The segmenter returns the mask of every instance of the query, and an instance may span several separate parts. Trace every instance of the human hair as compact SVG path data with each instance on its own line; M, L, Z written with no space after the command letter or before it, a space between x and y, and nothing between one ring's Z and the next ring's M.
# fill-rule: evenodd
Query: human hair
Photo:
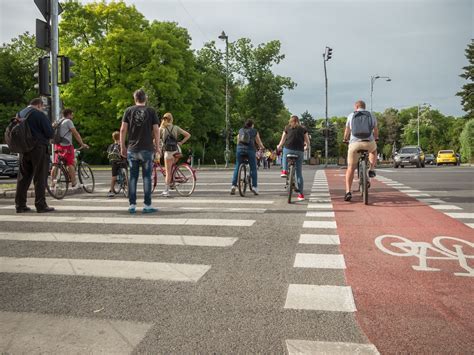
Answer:
M65 118L70 116L73 112L73 110L68 108L64 109L62 112L62 116Z
M173 124L173 119L174 121L172 114L169 112L168 112L164 114L161 121L160 128L165 128Z
M251 127L255 124L254 123L252 119L247 119L244 124L244 128L248 129L249 128L253 128Z
M289 121L289 125L294 128L299 126L300 124L299 119L297 115L291 115Z
M35 98L33 99L29 102L30 107L31 106L44 106L43 100L40 98Z
M147 100L147 96L144 90L143 89L139 89L135 91L133 95L135 102L141 103L145 103Z
M356 100L355 106L362 109L366 109L366 103L362 100L358 100L357 102Z
M119 131L115 131L112 133L112 137L114 141L118 141L120 138L120 133Z

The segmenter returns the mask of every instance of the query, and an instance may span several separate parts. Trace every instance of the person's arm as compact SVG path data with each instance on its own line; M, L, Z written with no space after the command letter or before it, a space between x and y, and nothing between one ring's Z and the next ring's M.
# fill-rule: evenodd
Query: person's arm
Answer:
M80 145L80 148L89 148L89 147L86 143L85 145L81 137L81 136L75 127L71 127L70 130L76 140Z
M191 136L192 135L188 132L180 128L178 129L178 133L182 134L184 137L179 143L178 141L178 145L182 146L187 141L188 141Z
M347 126L346 125L344 136L344 141L349 141L350 136L351 132L351 129Z
M265 148L262 142L258 132L257 133L255 140L260 148L261 149L265 149Z
M308 132L307 131L304 135L305 149L306 151L310 145L310 140Z
M160 129L158 124L154 124L153 127L153 132L155 144L155 151L158 156L162 155L161 154L160 137Z
M49 139L53 138L54 134L54 131L50 121L47 117L47 116L43 114L44 116L42 120L41 121L43 133L47 139Z
M374 137L375 141L378 141L379 139L379 131L377 126L375 126L373 131L374 133Z
M121 155L126 158L127 156L127 152L125 143L128 130L128 123L124 122L122 122L120 130L120 147Z
M278 150L282 150L281 149L286 139L287 134L286 134L285 130L282 134L282 135L281 139L277 147Z

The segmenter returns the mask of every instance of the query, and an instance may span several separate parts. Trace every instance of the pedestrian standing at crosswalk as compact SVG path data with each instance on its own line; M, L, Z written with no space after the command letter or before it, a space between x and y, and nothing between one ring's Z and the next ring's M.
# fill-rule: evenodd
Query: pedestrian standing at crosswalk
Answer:
M152 207L151 192L152 194L151 182L154 154L160 155L160 141L159 126L160 122L154 109L146 105L147 101L147 96L143 89L139 89L134 92L134 96L135 105L126 109L122 121L120 132L120 144L122 156L127 158L130 166L129 197L129 213L136 213L137 184L140 164L142 167L144 198L144 204L143 213L148 213L157 212L156 208ZM127 132L128 134L128 152L126 146Z

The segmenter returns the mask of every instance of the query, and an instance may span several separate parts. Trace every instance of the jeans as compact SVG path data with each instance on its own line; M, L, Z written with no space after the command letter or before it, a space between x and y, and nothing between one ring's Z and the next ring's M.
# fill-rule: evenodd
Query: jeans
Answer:
M303 194L304 183L302 169L302 165L304 157L304 152L302 151L293 150L285 148L283 150L282 163L283 169L287 171L288 173L288 161L286 157L289 154L293 154L298 155L298 157L296 161L296 177L298 189L301 194Z
M127 157L130 168L129 195L129 203L135 205L136 205L137 193L137 183L139 174L139 170L140 164L142 167L143 184L144 192L144 203L147 207L151 205L151 195L152 191L151 186L151 179L153 164L153 159L154 151L142 150L141 151L135 152L128 151Z
M252 186L257 188L257 169L256 154L255 150L243 149L237 147L236 156L236 161L232 181L232 186L237 186L238 172L239 167L242 161L241 154L243 153L248 155L248 159L250 168L250 172L252 181Z

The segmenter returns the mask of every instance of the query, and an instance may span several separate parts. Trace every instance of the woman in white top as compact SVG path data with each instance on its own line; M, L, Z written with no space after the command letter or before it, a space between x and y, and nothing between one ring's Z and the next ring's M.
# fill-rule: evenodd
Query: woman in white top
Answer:
M173 124L173 118L172 114L168 112L163 116L160 127L161 143L162 141L163 147L162 152L164 153L164 157L166 174L165 189L162 194L164 196L169 196L169 189L172 177L172 171L173 165L177 162L181 155L181 151L180 147L191 137L190 133ZM181 141L177 141L180 134L184 137Z

